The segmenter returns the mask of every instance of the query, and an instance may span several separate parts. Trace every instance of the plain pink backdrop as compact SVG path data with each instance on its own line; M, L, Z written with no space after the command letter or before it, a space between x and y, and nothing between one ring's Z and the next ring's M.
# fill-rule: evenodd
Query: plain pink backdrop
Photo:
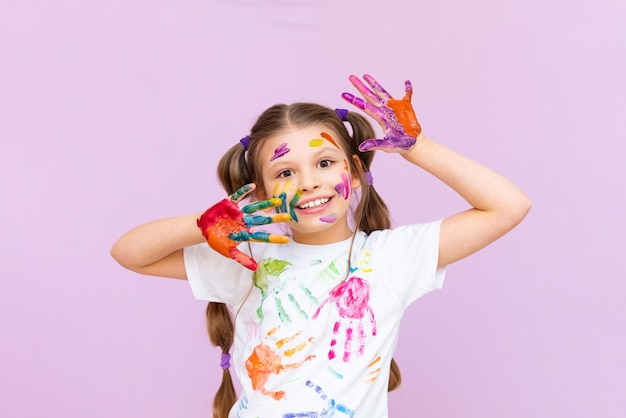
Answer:
M139 276L119 268L107 251L116 238L132 226L151 219L203 210L224 195L214 181L217 158L243 135L261 110L275 102L312 101L345 108L339 93L352 90L347 75L371 73L396 96L401 96L404 78L414 81L414 106L427 135L499 171L521 186L533 200L534 208L521 226L481 253L450 267L444 290L429 295L412 306L405 318L396 357L405 373L402 388L389 396L391 417L569 418L622 417L626 414L626 331L624 250L626 103L626 3L620 0L435 1L305 0L30 1L0 4L0 242L2 246L0 309L0 417L206 417L221 374L218 351L210 346L204 330L204 302L194 300L186 282ZM396 156L378 155L373 168L376 186L391 207L396 224L433 220L466 208L459 196Z

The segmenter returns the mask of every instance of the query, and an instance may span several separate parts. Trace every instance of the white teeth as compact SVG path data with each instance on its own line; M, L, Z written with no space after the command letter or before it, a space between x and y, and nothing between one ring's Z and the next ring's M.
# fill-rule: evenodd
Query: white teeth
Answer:
M329 198L324 198L320 199L313 200L298 206L301 209L306 209L310 208L317 207L324 204L330 200Z

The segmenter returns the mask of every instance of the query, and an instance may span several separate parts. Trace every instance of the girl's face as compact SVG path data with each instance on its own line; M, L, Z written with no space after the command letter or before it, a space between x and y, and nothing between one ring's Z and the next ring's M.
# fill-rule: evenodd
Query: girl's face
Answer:
M339 136L322 125L313 125L303 128L293 128L289 131L267 138L262 145L259 154L261 161L261 173L265 187L263 198L280 197L284 200L282 210L291 214L292 218L288 223L293 233L293 238L296 242L308 244L324 244L336 242L349 238L352 233L348 225L348 213L354 189L360 187L359 175L350 171L348 157L335 140Z

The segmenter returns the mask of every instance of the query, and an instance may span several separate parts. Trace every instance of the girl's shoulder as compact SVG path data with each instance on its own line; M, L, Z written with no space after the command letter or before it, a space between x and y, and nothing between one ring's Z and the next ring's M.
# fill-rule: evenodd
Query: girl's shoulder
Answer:
M364 246L393 247L400 245L413 243L426 240L431 240L435 237L438 241L441 220L427 222L414 224L403 225L388 229L372 231L368 234L362 233Z

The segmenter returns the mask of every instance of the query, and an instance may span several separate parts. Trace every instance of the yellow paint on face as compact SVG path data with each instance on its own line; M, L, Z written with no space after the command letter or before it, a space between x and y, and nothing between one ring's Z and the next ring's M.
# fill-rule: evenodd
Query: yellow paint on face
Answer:
M291 180L286 180L288 181L276 183L273 189L273 195L274 197L278 197L281 193L289 193L293 190L295 186L293 181Z
M323 145L324 141L323 139L317 138L318 139L313 139L309 141L309 146L313 148Z

